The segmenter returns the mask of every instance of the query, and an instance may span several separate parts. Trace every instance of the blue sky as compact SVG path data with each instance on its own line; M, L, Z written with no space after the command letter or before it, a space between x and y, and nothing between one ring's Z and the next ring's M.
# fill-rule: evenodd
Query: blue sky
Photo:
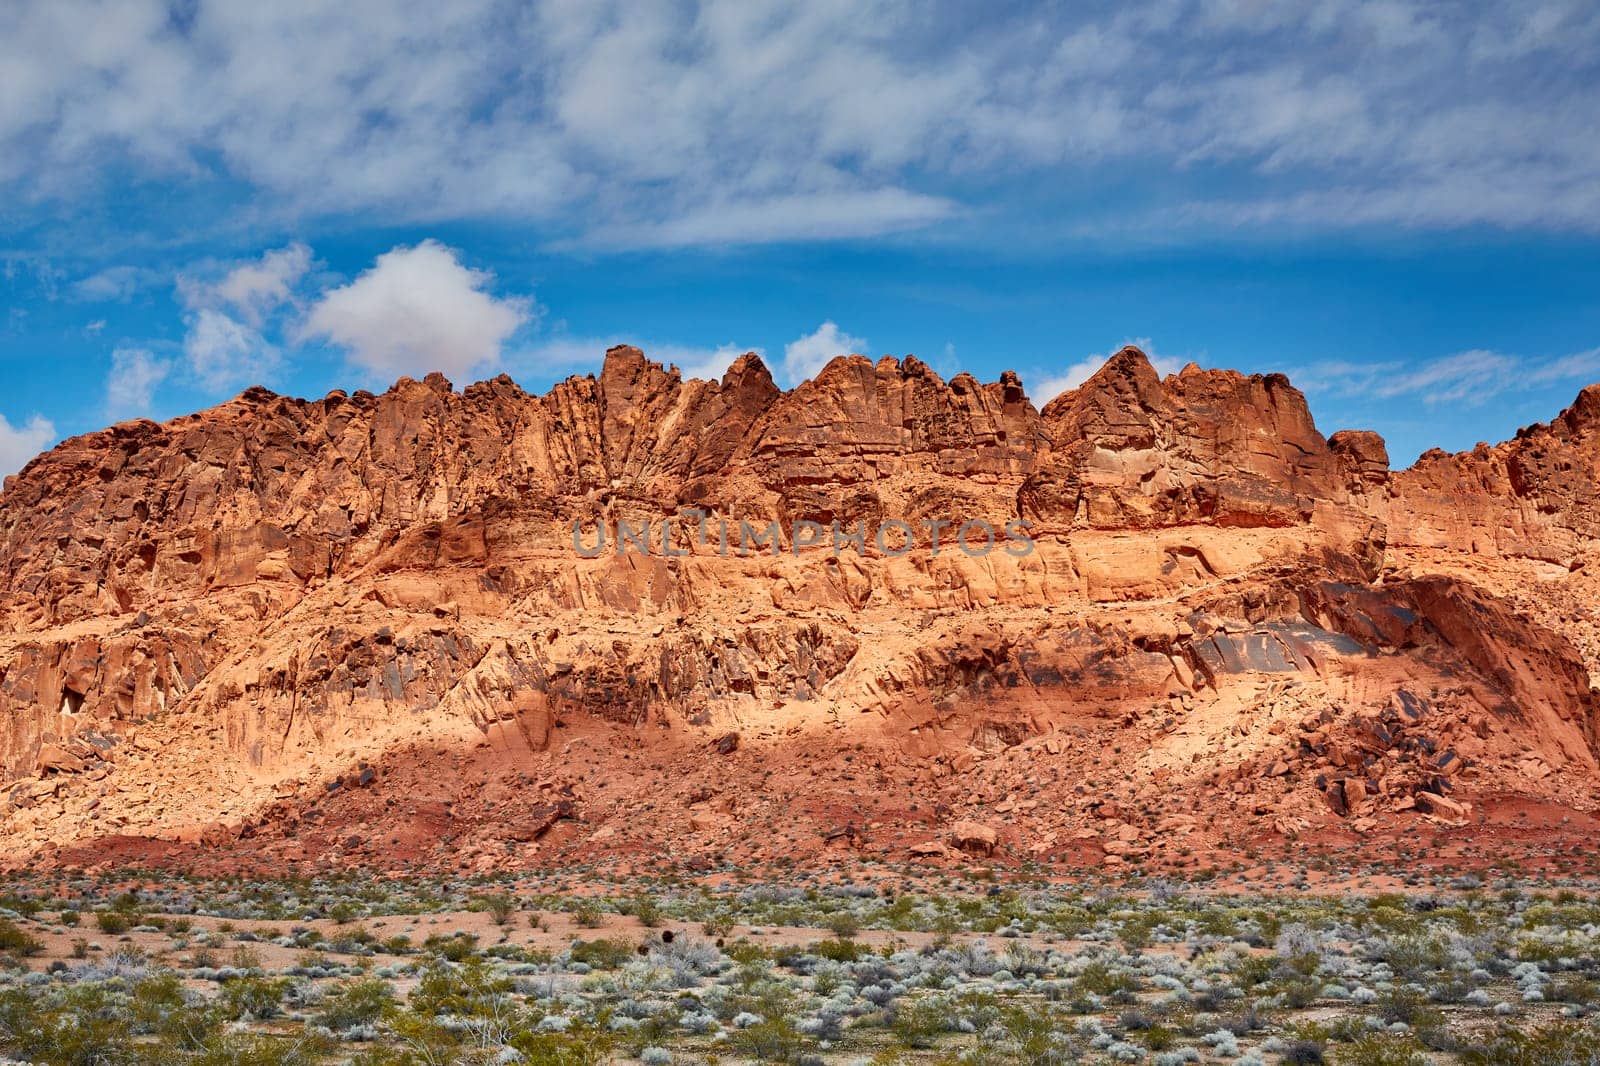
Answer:
M1186 362L1289 374L1308 394L1321 429L1377 428L1400 466L1433 444L1458 450L1551 417L1600 371L1600 9L1589 3L1474 4L1205 2L943 5L896 3L388 3L225 5L198 0L22 0L0 9L0 474L62 437L131 417L169 418L228 398L252 383L311 397L443 369L457 385L505 371L531 389L596 368L606 345L626 340L693 373L716 374L737 352L757 348L788 384L844 351L918 355L943 373L1020 371L1037 404L1087 375L1107 352L1136 340L1167 370Z

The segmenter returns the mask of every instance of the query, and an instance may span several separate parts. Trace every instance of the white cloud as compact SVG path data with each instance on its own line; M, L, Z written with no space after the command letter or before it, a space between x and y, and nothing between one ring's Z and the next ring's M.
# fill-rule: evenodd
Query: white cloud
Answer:
M87 190L117 203L131 182L209 189L217 176L246 190L252 212L286 218L349 212L412 222L462 217L535 219L568 239L660 245L868 236L963 216L1007 213L1037 231L1036 205L1120 226L1176 204L1171 216L1202 225L1497 225L1600 229L1600 143L1591 135L1600 115L1592 58L1600 49L1600 7L1566 0L1471 4L1449 15L1409 1L1017 6L976 17L964 7L869 0L753 5L741 0L638 6L618 0L553 0L527 8L486 0L409 7L405 18L375 19L360 5L197 3L175 15L168 0L59 0L1 5L0 186L71 204ZM1038 190L1086 188L1085 175L1113 180L1118 196L1037 197ZM226 221L236 202L217 196L210 221Z
M1418 396L1428 405L1443 402L1478 404L1486 397L1505 388L1519 367L1517 361L1499 353L1486 350L1470 350L1423 363L1410 370L1395 370L1375 376L1367 385L1367 394L1384 399L1405 396Z
M783 196L696 208L668 221L602 226L586 234L579 240L558 246L674 247L875 236L928 224L953 214L957 206L948 199L912 193L901 188Z
M1582 380L1585 384L1600 381L1600 347L1543 362L1533 367L1526 368L1524 376L1530 385L1542 385Z
M14 427L4 415L0 415L0 479L20 470L26 463L48 447L57 439L55 427L50 420L35 414L24 424Z
M1600 379L1600 347L1555 358L1524 357L1490 350L1475 349L1419 361L1382 360L1369 363L1331 361L1314 364L1295 372L1291 377L1304 391L1357 399L1413 399L1429 407L1447 403L1468 408L1481 406L1505 394L1550 386L1590 384Z
M520 379L542 379L573 373L598 366L607 350L619 344L632 344L648 352L649 347L624 337L575 337L563 333L544 337L504 353L502 362L506 371Z
M1040 408L1061 394L1079 387L1103 367L1119 348L1110 352L1093 354L1066 367L1062 372L1042 376L1037 384L1027 389L1031 400ZM1157 352L1149 337L1126 340L1123 346L1131 345L1143 351L1158 374L1164 376L1178 372L1188 360L1164 356Z
M268 382L283 362L280 347L268 339L265 331L278 324L296 303L296 289L311 268L312 252L304 243L297 242L264 252L258 259L233 264L215 281L202 276L217 271L213 265L177 277L177 296L186 309L184 351L190 368L202 384L215 392Z
M125 302L140 292L160 283L164 279L158 270L130 265L120 265L105 268L72 283L69 290L72 297L85 302Z
M814 377L836 356L851 354L868 354L869 341L845 333L831 320L827 320L813 333L800 337L786 345L782 367L786 382L792 386Z
M379 256L374 265L350 283L325 292L310 310L303 328L304 337L325 339L346 350L353 363L377 377L391 379L399 374L419 377L436 370L455 380L496 366L504 343L531 318L531 304L527 299L494 297L485 291L493 275L462 266L453 250L431 239L413 247L399 246Z
M254 327L260 327L268 316L293 301L296 287L306 275L312 264L311 249L300 241L281 248L266 251L257 259L234 264L217 280L207 280L192 273L180 274L177 280L177 293L182 303L191 310L209 309L226 312ZM216 267L209 267L206 271L214 273Z
M189 316L189 326L184 342L184 351L190 368L205 386L213 390L226 390L264 383L274 375L281 362L281 351L257 330L220 311L205 307Z
M114 419L149 417L156 389L166 380L171 371L170 363L144 348L119 347L112 353L112 366L107 383L106 409L108 416Z
M704 348L667 344L641 348L649 357L666 365L677 365L684 380L701 379L719 382L734 361L744 354L752 351L764 359L765 349L726 343L713 348Z
M57 300L66 273L42 254L20 249L0 249L0 277L10 287L15 286L13 295L19 295L27 287L31 287L35 296L48 300ZM13 308L13 314L19 309Z
M246 322L258 327L267 314L291 300L294 288L311 267L311 251L305 244L297 242L288 246L264 253L260 260L243 264L233 269L218 283L210 288L209 295L219 302L235 308Z
M1041 407L1062 393L1078 388L1103 366L1108 357L1097 353L1070 365L1061 372L1041 378L1037 385L1026 389L1037 406Z

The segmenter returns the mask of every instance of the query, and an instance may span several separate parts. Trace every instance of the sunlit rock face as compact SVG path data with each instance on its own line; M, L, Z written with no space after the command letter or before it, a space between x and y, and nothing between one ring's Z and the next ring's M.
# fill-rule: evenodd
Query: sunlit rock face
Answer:
M1287 378L1188 367L1163 379L1133 347L1039 411L1018 377L942 379L918 359L843 357L787 393L751 353L717 381L687 380L632 348L614 348L601 371L532 396L505 376L457 391L440 376L306 402L253 389L225 405L168 423L132 422L65 442L7 481L0 503L0 765L9 784L2 845L11 856L159 841L235 855L427 864L544 862L594 846L622 853L652 845L772 856L851 824L850 845L934 854L944 820L982 813L999 784L1051 782L993 843L1001 851L1027 837L1036 857L1083 850L1082 820L1101 816L1081 787L1088 769L1153 795L1189 789L1205 813L1282 834L1328 819L1411 819L1467 810L1475 788L1588 798L1596 785L1589 618L1576 612L1596 534L1596 388L1556 420L1507 443L1390 472L1382 438L1359 430L1324 437ZM465 845L442 849L438 828L444 810Z

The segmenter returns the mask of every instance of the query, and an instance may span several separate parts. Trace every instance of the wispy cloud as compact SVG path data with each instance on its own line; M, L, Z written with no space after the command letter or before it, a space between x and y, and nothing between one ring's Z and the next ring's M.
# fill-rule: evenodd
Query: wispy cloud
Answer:
M1373 362L1330 361L1312 364L1290 373L1295 384L1311 394L1321 393L1336 397L1378 399L1413 398L1428 407L1446 403L1463 407L1478 407L1509 393L1555 385L1589 383L1600 379L1600 347L1555 358L1524 357L1479 348L1419 361L1381 360Z
M1018 6L975 15L961 5L915 6L892 0L755 5L736 0L625 6L621 0L552 0L532 7L489 0L409 7L406 18L370 19L358 8L191 3L177 19L167 0L55 0L0 8L0 65L9 73L0 111L0 186L36 205L120 199L129 181L178 190L242 188L255 209L295 220L333 212L423 223L451 217L536 221L553 241L655 247L872 236L978 215L1026 226L1039 189L1116 187L1118 197L1077 196L1067 221L1200 226L1474 225L1599 229L1600 89L1591 60L1600 49L1600 7L1561 0L1441 7L1403 0L1298 0L1264 5L1196 0L1125 5ZM174 231L195 223L187 201ZM1138 200L1139 177L1161 176ZM227 195L204 200L228 212Z
M86 302L99 303L120 302L128 300L137 294L160 285L169 279L153 268L123 264L104 268L72 282L68 289L72 298Z
M555 248L610 247L655 248L814 240L844 237L870 237L922 226L954 214L956 204L945 198L912 193L902 189L805 193L695 208L673 219L625 224L609 224L593 229L576 239L555 244Z
M751 352L764 359L766 349L734 344L722 344L710 349L692 346L664 344L646 350L651 357L668 365L676 365L685 379L701 379L719 382L735 360L741 356Z
M273 380L283 356L278 346L270 341L258 330L212 308L201 308L188 317L188 330L182 345L189 367L209 389L220 390L264 383Z
M264 252L259 258L227 265L219 270L216 264L206 264L205 274L183 273L176 280L176 294L185 311L186 332L183 347L190 371L209 389L218 390L265 383L274 377L282 361L281 347L267 337L268 330L280 326L297 304L295 289L306 276L312 263L311 250L297 241L285 247Z
M285 247L266 251L257 259L235 265L219 280L209 282L181 275L177 285L185 303L192 307L224 308L253 327L259 327L267 316L293 300L296 288L312 266L311 248L301 242L295 242Z
M111 419L124 419L150 416L157 388L170 376L172 369L171 362L144 348L120 347L112 353L112 367L107 381L106 412Z

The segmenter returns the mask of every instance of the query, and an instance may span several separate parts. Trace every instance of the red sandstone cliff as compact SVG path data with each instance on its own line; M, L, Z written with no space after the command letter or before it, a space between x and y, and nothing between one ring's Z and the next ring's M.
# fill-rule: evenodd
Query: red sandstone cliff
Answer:
M940 832L941 813L1015 817L1033 855L1099 858L1098 805L1072 791L1005 801L962 782L1073 780L1092 765L1135 791L1185 783L1216 798L1207 817L1242 817L1277 835L1330 820L1462 819L1474 793L1550 795L1579 808L1596 797L1596 704L1587 680L1592 633L1566 606L1579 586L1516 568L1557 561L1576 583L1596 535L1597 386L1557 420L1490 450L1424 459L1395 474L1375 433L1321 434L1287 378L1189 368L1163 379L1130 347L1082 386L1036 411L1017 376L942 379L917 359L842 357L789 393L749 354L718 382L686 381L631 348L616 348L600 372L531 396L505 376L455 392L441 377L309 402L251 390L226 405L163 425L136 421L65 442L6 482L0 514L0 763L11 785L0 845L18 857L48 846L199 840L252 854L381 861L520 863L602 844L624 851L665 835L712 852L771 853L780 810L794 839L826 838L848 823L850 845L903 848ZM726 556L695 540L684 507L754 524L909 522L921 546L912 552L801 550ZM671 519L689 554L577 556L572 529ZM1034 550L972 556L950 548L957 525L1029 521ZM473 846L436 852L435 803L448 804ZM846 767L855 752L880 768L870 789L842 769L832 781L812 763ZM952 522L936 555L924 522ZM683 782L682 803L643 800ZM737 733L746 739L720 754L706 742ZM795 775L782 801L769 791L774 776Z

